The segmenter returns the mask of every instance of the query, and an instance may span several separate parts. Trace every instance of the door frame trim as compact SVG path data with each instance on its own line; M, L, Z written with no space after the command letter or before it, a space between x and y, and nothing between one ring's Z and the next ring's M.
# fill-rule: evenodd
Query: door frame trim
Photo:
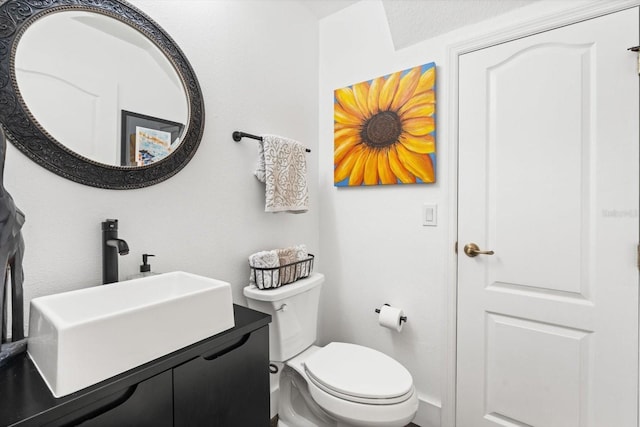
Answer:
M446 57L448 68L447 77L450 102L448 112L449 122L447 127L449 135L450 146L448 183L448 208L450 213L448 235L447 279L445 318L445 330L443 346L444 374L442 384L441 427L456 427L456 379L457 357L457 255L453 250L458 237L458 157L459 141L458 137L459 70L459 57L464 54L536 34L639 6L640 0L618 0L614 2L603 2L596 0L560 12L534 17L518 24L505 27L446 47Z

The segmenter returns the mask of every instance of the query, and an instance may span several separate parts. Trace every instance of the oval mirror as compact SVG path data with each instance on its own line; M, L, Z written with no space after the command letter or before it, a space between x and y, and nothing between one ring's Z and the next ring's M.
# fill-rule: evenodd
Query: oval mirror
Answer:
M10 0L0 6L0 119L11 142L32 159L53 172L77 182L96 187L118 189L140 188L160 182L172 176L185 166L194 154L202 135L204 122L203 98L196 77L185 56L166 33L148 17L127 3L118 1L98 2L91 0L76 0L73 5L61 5L57 2L29 2Z

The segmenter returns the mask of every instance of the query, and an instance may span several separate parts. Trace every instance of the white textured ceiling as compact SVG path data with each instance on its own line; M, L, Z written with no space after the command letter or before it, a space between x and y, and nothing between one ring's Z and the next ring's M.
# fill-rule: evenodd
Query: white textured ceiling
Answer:
M532 3L538 0L382 0L395 48L400 49L416 43L470 24L476 23L486 19ZM373 1L371 0L298 0L306 7L319 19L339 11L359 1Z
M306 7L319 19L323 18L353 4L358 2L360 0L298 0Z
M476 23L489 18L532 3L537 0L384 0L383 3L395 48L400 49L416 43L470 24Z

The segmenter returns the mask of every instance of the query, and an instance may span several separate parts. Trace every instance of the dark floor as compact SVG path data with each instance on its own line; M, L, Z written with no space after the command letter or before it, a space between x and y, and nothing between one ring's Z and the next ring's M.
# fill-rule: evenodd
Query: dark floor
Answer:
M275 417L271 419L270 426L271 427L277 427L277 422L278 418L277 414ZM411 423L406 427L421 427L415 424Z

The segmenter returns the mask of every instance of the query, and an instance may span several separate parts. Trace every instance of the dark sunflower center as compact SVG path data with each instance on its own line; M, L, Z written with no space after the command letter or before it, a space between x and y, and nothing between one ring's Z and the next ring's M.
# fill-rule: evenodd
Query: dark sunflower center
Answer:
M402 128L400 120L397 114L392 111L383 111L374 115L366 121L362 129L361 135L363 142L372 147L377 148L381 148L389 146L395 143L402 132Z

